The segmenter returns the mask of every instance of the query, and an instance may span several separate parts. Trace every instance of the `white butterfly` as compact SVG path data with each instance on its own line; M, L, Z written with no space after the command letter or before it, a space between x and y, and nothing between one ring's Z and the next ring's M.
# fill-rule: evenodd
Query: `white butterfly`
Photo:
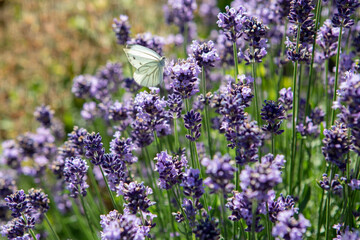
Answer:
M124 51L131 65L137 69L134 73L134 79L139 85L147 87L153 87L159 85L163 80L163 69L165 65L165 57L161 57L158 53L150 49L140 45L127 45Z

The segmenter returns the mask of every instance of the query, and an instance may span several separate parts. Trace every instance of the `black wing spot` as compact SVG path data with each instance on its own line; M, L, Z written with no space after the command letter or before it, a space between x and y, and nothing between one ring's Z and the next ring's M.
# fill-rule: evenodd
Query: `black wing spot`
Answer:
M132 58L135 60L135 57Z

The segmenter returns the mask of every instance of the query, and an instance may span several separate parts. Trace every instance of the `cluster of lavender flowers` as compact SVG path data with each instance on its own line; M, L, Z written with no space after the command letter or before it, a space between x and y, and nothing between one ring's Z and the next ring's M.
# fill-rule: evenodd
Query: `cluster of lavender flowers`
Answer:
M57 149L55 143L56 140L60 140L63 136L63 129L62 125L59 126L54 116L54 112L47 106L44 105L37 108L34 114L35 118L41 125L41 127L37 128L35 132L28 132L18 136L16 140L8 140L3 142L2 145L3 153L0 160L2 164L17 170L18 173L34 177L38 180L44 175L47 166L55 157Z
M130 213L129 211L124 211L124 214L119 213L116 209L108 213L110 214L100 216L101 220L100 223L102 228L101 235L101 240L124 239L144 239L149 236L150 228L148 225L144 225L139 217Z
M347 135L347 129L345 125L341 123L339 123L331 127L331 129L324 129L324 137L323 141L324 147L322 147L322 151L325 157L325 160L335 164L340 170L344 171L346 167L347 160L346 155L349 151L350 146L350 142Z
M162 152L157 154L154 160L156 161L155 168L154 170L158 172L159 174L159 182L158 184L161 189L166 189L166 190L170 189L176 184L181 182L183 177L184 172L183 171L187 166L187 160L185 155L183 154L179 156L179 155L172 156L167 153L166 151L162 151Z
M153 142L154 138L154 133L160 136L165 136L170 134L170 125L169 127L170 113L166 109L167 103L164 99L159 97L159 88L152 88L150 92L141 92L137 94L134 100L133 109L133 121L131 124L132 129L131 136L135 144L139 147L145 147L149 145Z
M311 137L315 138L319 136L320 132L319 128L320 124L324 121L325 116L325 112L323 110L318 107L316 107L311 111L310 116L306 116L305 121L305 123L300 123L296 126L296 130L303 136Z
M312 1L308 0L292 0L290 4L289 22L293 24L290 28L291 35L293 36L293 40L291 40L287 37L286 45L288 49L287 54L288 59L294 62L299 61L310 63L311 57L311 47L314 40L315 27L313 19L314 15L312 12L314 8Z
M195 0L179 0L181 1L173 0L168 0L167 4L163 6L164 16L165 14L165 19L168 24L173 24L179 27L180 33L184 33L187 24L188 24L193 20L194 16L194 12L197 8L197 4Z
M13 219L6 224L1 227L1 234L9 239L29 239L31 238L30 234L35 236L32 230L35 226L36 223L40 223L43 219L44 215L49 209L49 200L47 195L40 189L33 189L29 189L28 194L26 194L23 190L19 190L7 196L5 200L7 207L11 210Z
M172 62L167 66L165 70L172 80L171 87L174 93L181 96L183 100L189 98L199 92L198 74L201 72L201 69L193 58L189 58L185 60L180 60L176 63Z

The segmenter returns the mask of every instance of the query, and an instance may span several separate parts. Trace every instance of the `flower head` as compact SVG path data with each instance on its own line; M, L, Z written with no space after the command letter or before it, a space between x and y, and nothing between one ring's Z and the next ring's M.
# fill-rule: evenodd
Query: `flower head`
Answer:
M199 91L197 82L198 80L197 76L201 71L200 67L198 66L193 58L189 58L186 60L180 60L176 63L171 63L167 66L166 70L170 76L173 81L170 84L175 94L182 96L183 99L186 99L194 95Z
M137 213L139 209L140 210L144 212L149 212L148 208L156 203L152 201L148 198L148 195L152 194L153 192L151 188L146 186L142 183L139 183L135 181L136 182L132 182L128 183L122 182L118 185L117 190L118 195L123 195L127 203L124 203L124 206L133 214Z
M265 100L264 103L263 107L261 110L261 115L262 120L266 121L267 123L262 129L266 132L273 133L277 135L279 135L285 131L283 130L279 130L283 119L285 119L285 109L282 104L278 102Z
M199 199L204 193L205 192L203 184L203 179L200 178L200 170L198 169L187 169L185 173L183 175L182 183L179 185L183 187L185 196L191 197Z
M186 155L178 155L172 156L167 153L167 151L161 151L163 152L157 154L154 160L156 161L155 168L155 172L156 170L159 174L159 182L158 184L161 189L167 189L165 190L171 189L174 184L180 183L183 177L183 171L187 166L187 160L185 156Z
M34 115L37 121L41 123L43 127L48 128L51 126L54 113L53 109L52 111L50 107L51 106L47 106L43 105L38 107L37 107L34 113Z
M128 16L124 15L120 15L118 19L114 18L112 26L113 30L116 35L117 39L117 43L121 45L126 45L127 43L130 39L130 25L128 21Z
M216 49L214 46L214 42L210 40L201 44L197 41L195 39L192 43L191 48L193 58L196 60L197 64L201 67L205 67L209 66L214 67L214 63L220 59Z
M202 119L199 112L194 112L192 109L191 111L186 113L184 116L184 120L185 128L189 130L190 130L190 134L187 134L186 137L188 139L191 141L195 141L199 138L201 134L200 131L202 125L201 123Z
M294 210L287 210L279 213L277 217L278 221L272 230L272 235L276 237L280 237L284 239L299 240L303 239L304 234L306 233L306 229L311 226L310 221L304 218L303 214L299 214L299 218L297 219L294 218Z
M266 161L262 161L261 163L256 163L253 169L249 166L245 166L245 169L241 171L240 176L240 186L248 198L252 199L256 199L259 201L267 201L269 198L269 194L272 189L278 184L282 182L281 172L278 167L270 162Z
M86 183L86 175L88 168L86 161L78 157L70 157L72 158L67 158L65 161L65 166L63 172L67 186L67 188L70 192L70 196L74 198L75 198L80 194L85 197L87 193L86 189L90 186Z
M347 129L344 124L338 123L330 128L332 129L324 129L324 135L322 151L325 157L325 160L335 164L344 172L346 165L346 155L349 150L350 146L349 140L347 136Z
M231 182L237 169L234 167L232 165L231 157L228 155L221 156L220 154L215 154L213 159L204 158L202 161L202 165L206 167L206 172L208 176L204 181L204 184L210 188L210 193L221 192L225 195L233 190L235 186Z

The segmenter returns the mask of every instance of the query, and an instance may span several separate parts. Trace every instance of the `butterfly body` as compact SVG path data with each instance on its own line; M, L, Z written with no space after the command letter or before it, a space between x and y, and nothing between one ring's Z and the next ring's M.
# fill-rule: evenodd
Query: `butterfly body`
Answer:
M128 45L124 50L125 53L131 65L137 69L134 73L134 79L139 85L147 87L153 87L159 85L163 80L163 69L165 65L165 57L161 56L154 51L148 48L144 47L140 45Z

